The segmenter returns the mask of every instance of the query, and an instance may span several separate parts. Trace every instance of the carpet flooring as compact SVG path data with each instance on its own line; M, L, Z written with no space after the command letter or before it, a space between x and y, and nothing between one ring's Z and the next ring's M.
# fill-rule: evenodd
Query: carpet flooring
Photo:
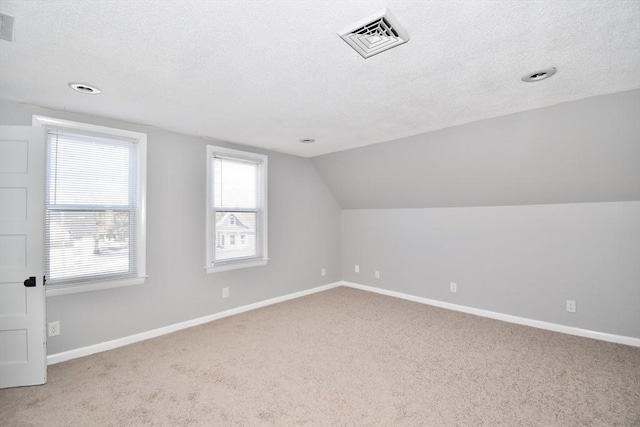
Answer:
M50 366L47 385L0 390L0 425L5 426L399 426L498 425L519 426L640 425L640 349L511 324L342 287L248 312L121 348Z

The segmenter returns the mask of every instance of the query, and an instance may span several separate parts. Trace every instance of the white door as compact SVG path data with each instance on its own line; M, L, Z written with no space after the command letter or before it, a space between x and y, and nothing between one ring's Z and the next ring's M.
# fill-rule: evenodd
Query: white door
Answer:
M44 196L45 174L45 146L43 128L0 126L0 388L41 384L46 383L45 291L44 286Z

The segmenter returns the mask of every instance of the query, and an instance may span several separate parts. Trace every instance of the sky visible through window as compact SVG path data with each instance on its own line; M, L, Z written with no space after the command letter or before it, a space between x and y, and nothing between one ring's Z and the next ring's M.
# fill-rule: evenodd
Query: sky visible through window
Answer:
M235 160L214 158L214 204L216 208L244 208L253 209L257 208L257 178L258 166L256 163L237 161Z

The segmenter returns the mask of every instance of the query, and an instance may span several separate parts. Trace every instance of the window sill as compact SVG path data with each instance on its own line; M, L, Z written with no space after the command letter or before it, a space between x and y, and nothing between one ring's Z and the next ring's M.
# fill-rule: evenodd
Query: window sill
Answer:
M114 288L128 286L143 284L148 276L144 276L142 277L105 281L81 282L70 284L51 285L45 286L46 296L48 297L71 294Z
M263 266L268 263L268 259L263 259L255 261L241 262L229 264L217 266L206 267L207 273L213 273L233 270L252 267Z

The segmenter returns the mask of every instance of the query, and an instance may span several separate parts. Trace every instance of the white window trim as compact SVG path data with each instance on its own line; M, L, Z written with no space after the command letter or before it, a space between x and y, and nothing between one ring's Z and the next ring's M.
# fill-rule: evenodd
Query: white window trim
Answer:
M32 116L32 127L58 128L85 131L128 138L137 140L138 152L138 201L139 207L136 218L137 224L137 277L99 281L81 281L70 284L63 284L46 286L46 296L52 296L84 292L140 284L144 283L147 277L146 272L146 198L147 176L147 135L143 133L73 121L37 115Z
M140 277L113 280L91 281L75 282L72 284L63 284L46 287L46 296L54 296L78 293L80 292L93 291L127 286L143 284L148 276Z
M212 273L266 265L269 261L268 254L268 232L267 228L268 220L267 196L268 182L268 169L267 156L254 153L231 149L223 147L208 145L207 152L206 214L206 264L205 269L208 273ZM214 154L219 154L242 159L256 160L261 162L261 209L262 211L260 229L260 238L262 243L261 252L261 257L244 260L231 261L227 263L219 265L213 265L214 256L213 249L215 239L214 228L211 217L213 173L212 161Z

